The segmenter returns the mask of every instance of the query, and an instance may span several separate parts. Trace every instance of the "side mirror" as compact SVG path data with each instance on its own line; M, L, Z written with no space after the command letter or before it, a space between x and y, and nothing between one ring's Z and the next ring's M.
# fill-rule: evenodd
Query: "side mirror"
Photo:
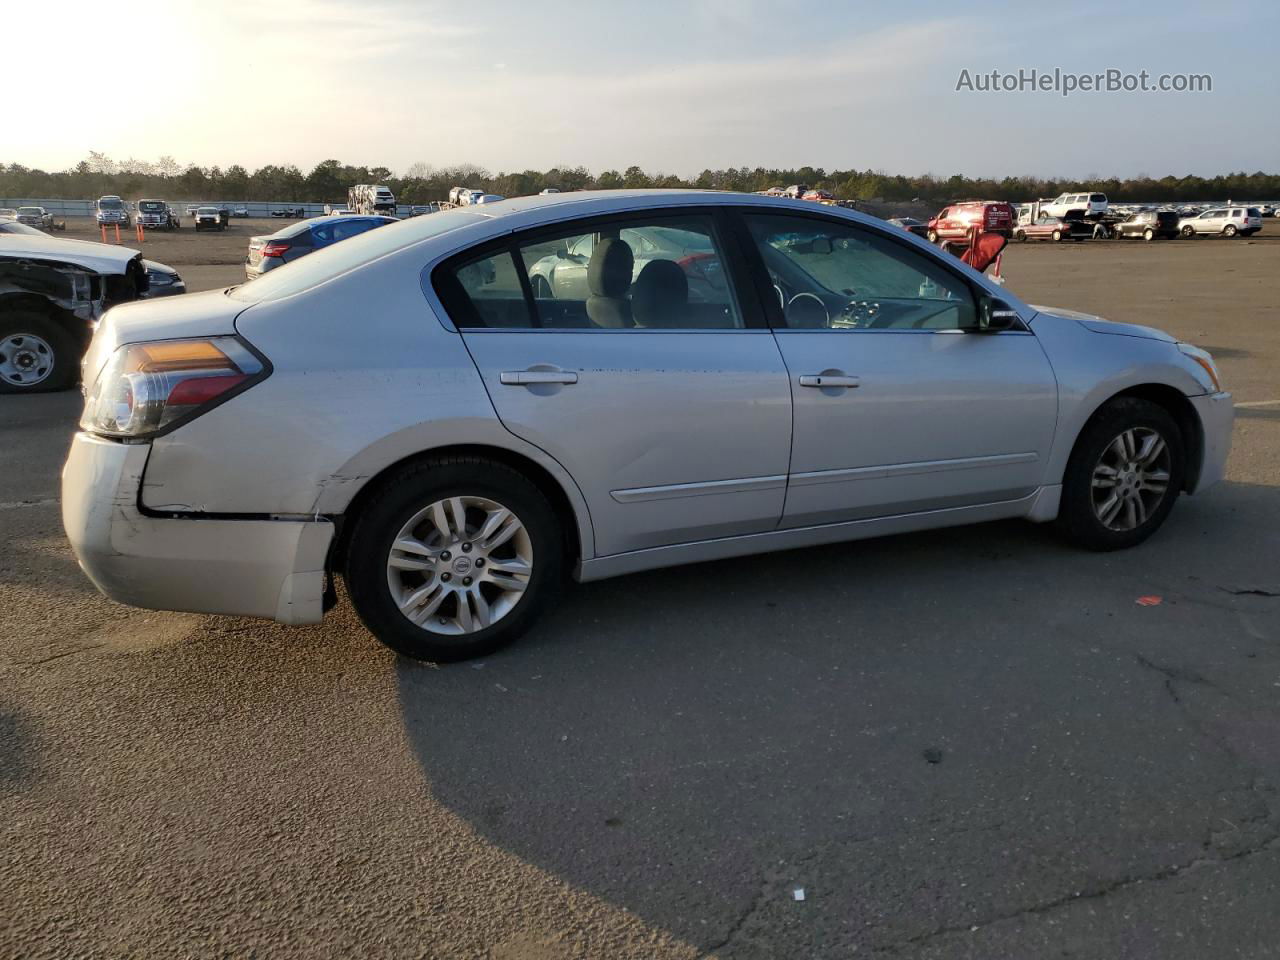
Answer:
M1003 300L993 297L984 295L979 298L978 303L977 327L970 328L971 332L984 333L994 333L1013 328L1019 321L1018 313L1008 304Z

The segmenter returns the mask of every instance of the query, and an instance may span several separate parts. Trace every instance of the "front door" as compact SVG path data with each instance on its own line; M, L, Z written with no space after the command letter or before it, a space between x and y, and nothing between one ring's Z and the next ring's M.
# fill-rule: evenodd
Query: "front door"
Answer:
M977 309L973 290L961 275L897 239L845 222L768 214L743 215L781 307L776 337L789 371L794 397L793 449L783 527L803 526L1021 499L1040 487L1056 421L1057 392L1054 374L1035 336L1024 330L987 334L967 333Z
M523 236L438 269L436 285L480 372L498 415L507 429L550 454L573 476L589 505L598 555L775 529L782 514L791 432L791 394L786 370L772 333L765 326L748 327L725 266L714 216L694 212L673 217L656 214L573 222L554 232ZM586 251L586 286L531 282Z

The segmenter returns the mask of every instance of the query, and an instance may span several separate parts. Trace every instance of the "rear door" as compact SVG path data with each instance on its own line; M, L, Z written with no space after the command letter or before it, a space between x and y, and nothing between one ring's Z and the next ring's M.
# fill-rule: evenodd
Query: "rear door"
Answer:
M589 505L599 555L775 529L782 512L791 435L791 389L778 347L752 298L740 295L718 215L697 210L675 214L646 213L573 222L536 233L527 233L456 257L432 271L433 285L454 325L460 330L506 429L549 453L571 473ZM577 284L543 288L535 298L531 281L569 253L587 250L588 293L577 292ZM689 236L688 253L671 249L635 269L636 253L622 236L661 229Z
M793 448L783 526L795 527L1024 499L1040 487L1056 423L1058 385L1035 335L1024 329L988 334L964 333L978 309L973 290L962 276L907 242L853 223L805 216L744 212L743 217L761 269L777 295L767 299L794 393ZM804 247L786 244L782 239L804 229L814 240Z

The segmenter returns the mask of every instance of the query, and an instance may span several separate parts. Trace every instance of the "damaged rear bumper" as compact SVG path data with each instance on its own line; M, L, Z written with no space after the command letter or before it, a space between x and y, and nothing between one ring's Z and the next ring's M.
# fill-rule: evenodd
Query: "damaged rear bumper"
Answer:
M323 616L325 561L335 531L327 520L236 519L150 516L140 512L138 493L150 448L148 444L125 444L77 433L62 475L62 515L65 529L82 569L104 595L124 604L152 609L264 617L288 624L317 623Z

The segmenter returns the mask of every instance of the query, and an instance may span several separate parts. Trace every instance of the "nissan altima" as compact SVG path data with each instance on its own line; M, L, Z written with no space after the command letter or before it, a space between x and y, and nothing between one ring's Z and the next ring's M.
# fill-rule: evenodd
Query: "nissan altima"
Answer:
M527 631L570 577L583 582L663 566L1005 518L1050 522L1081 547L1104 551L1138 544L1163 525L1180 494L1204 491L1222 478L1232 430L1232 402L1208 353L1156 330L1023 303L1007 290L909 233L855 212L780 198L712 192L623 191L526 197L394 223L317 251L236 288L110 309L84 358L85 409L63 475L63 523L84 571L108 597L141 607L258 616L296 625L321 621L338 577L372 634L406 656L445 662L487 653ZM535 270L572 258L582 283L532 283Z

